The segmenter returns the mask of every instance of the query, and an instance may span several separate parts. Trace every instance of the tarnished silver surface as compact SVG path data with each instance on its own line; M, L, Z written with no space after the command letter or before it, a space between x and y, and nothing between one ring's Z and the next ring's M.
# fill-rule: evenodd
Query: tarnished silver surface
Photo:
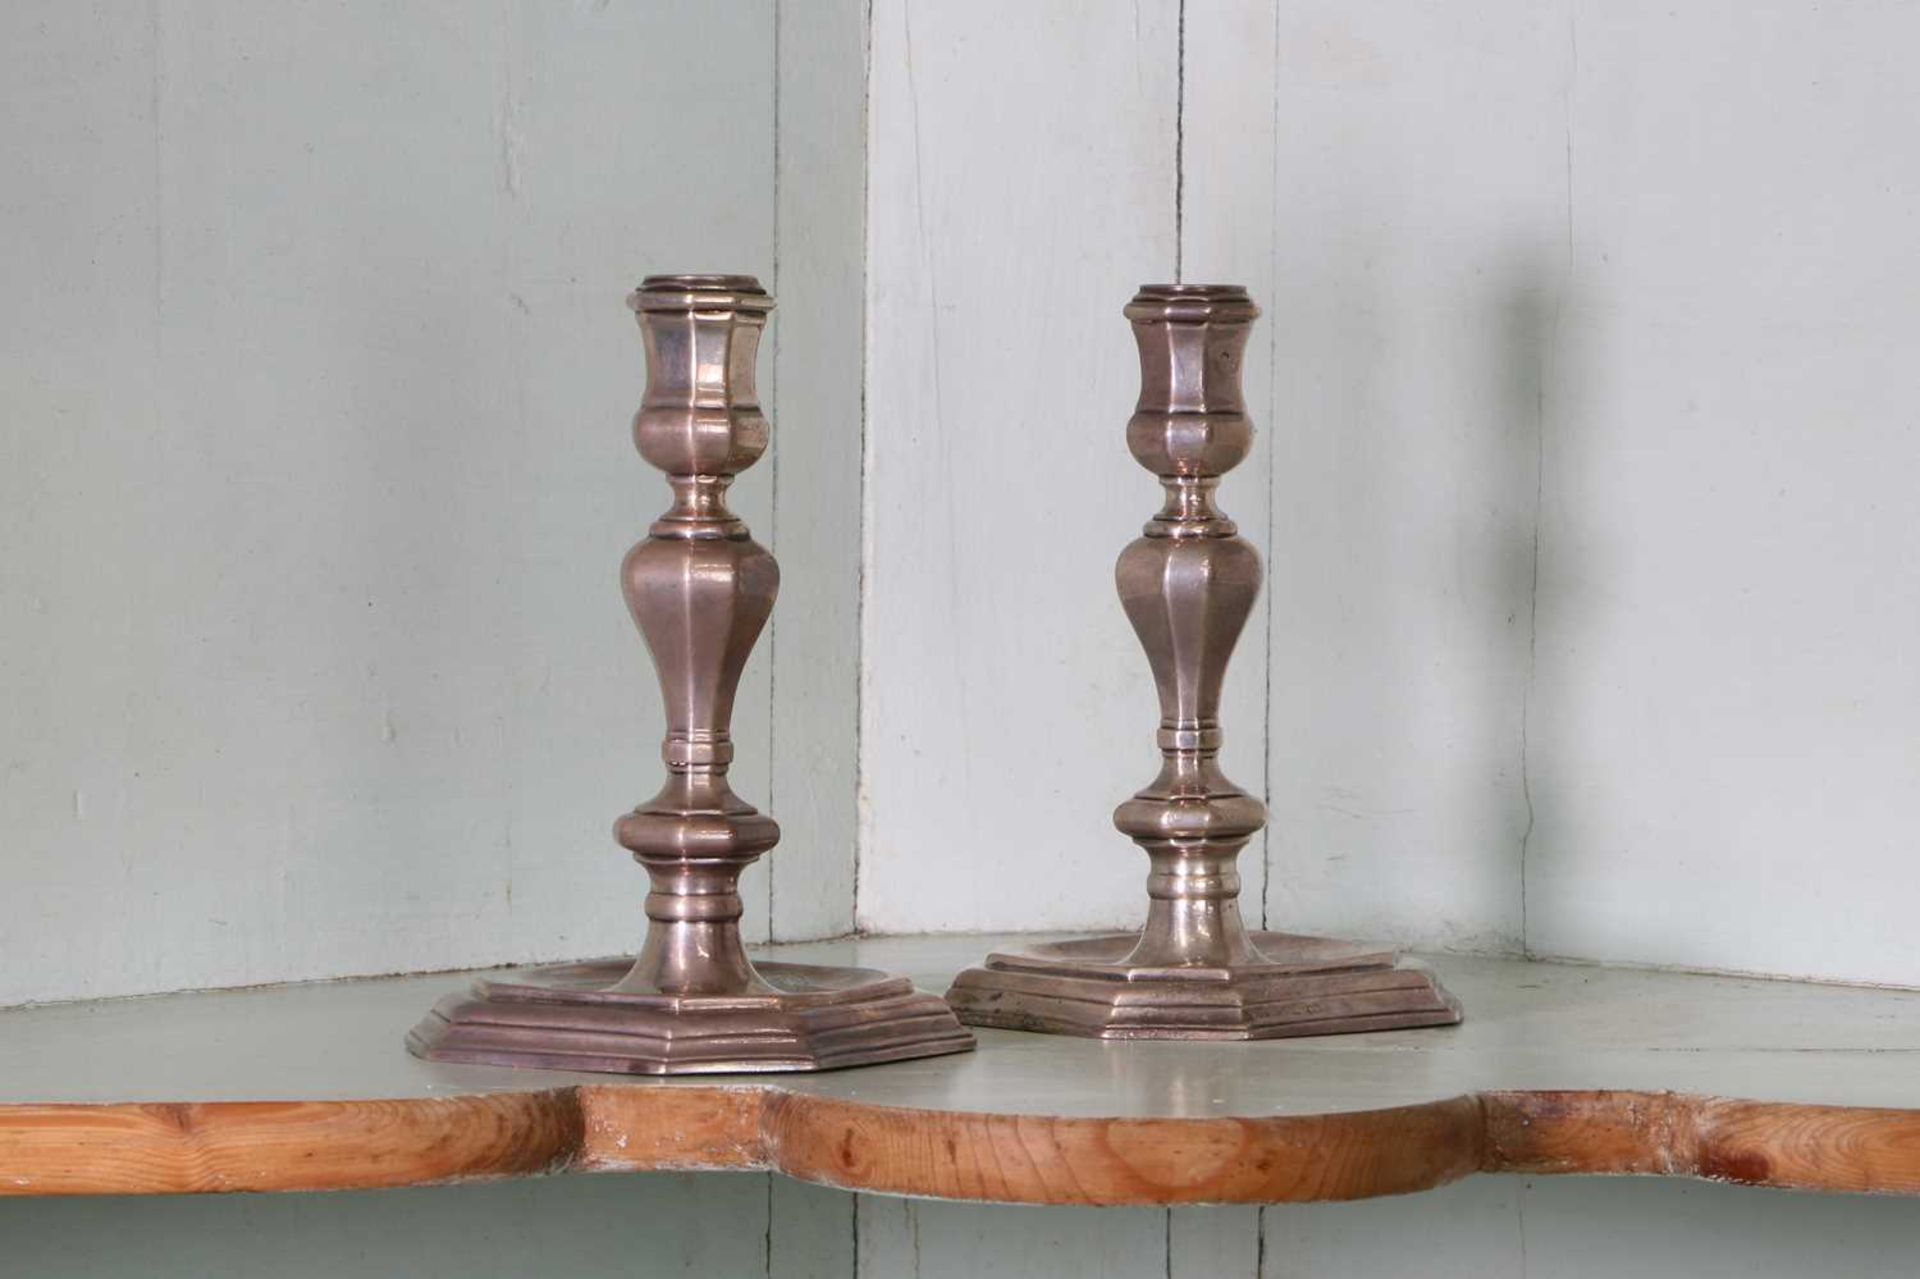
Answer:
M1221 476L1245 459L1254 437L1241 386L1243 351L1258 308L1238 285L1144 285L1126 309L1139 350L1143 386L1126 437L1132 455L1162 482L1165 504L1120 556L1115 577L1123 607L1147 654L1160 695L1160 775L1115 811L1115 826L1141 846L1150 859L1148 920L1141 933L997 954L957 978L946 998L970 1024L1119 1038L1253 1039L1454 1023L1460 1008L1423 969L1395 968L1393 953L1335 940L1247 930L1238 909L1237 855L1266 822L1264 805L1225 777L1218 764L1220 695L1227 663L1259 591L1262 572L1258 554L1213 502Z
M783 964L756 970L741 945L739 875L780 838L777 824L736 795L728 783L731 714L744 664L773 608L779 582L777 563L726 505L727 488L766 451L770 431L755 386L756 350L773 301L751 276L650 276L630 299L645 340L650 378L632 433L642 457L667 474L674 501L622 564L623 594L657 667L668 725L663 751L668 776L658 794L618 820L614 834L650 874L645 944L633 964L559 965L475 982L469 992L443 1000L408 1036L414 1053L439 1060L651 1074L810 1070L964 1051L974 1042L942 1001L877 970Z

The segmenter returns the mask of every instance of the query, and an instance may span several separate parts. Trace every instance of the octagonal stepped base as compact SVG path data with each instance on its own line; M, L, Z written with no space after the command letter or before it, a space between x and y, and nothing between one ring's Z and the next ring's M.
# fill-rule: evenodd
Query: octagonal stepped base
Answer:
M1149 967L1125 963L1139 939L1133 933L1042 945L1023 951L989 954L984 966L961 972L945 997L962 1021L972 1025L1114 1039L1256 1040L1457 1024L1463 1018L1460 1006L1425 968L1397 966L1395 953L1332 939L1256 931L1251 938L1266 962L1228 966Z
M634 993L610 989L628 973L631 960L547 966L476 980L469 991L442 999L407 1037L413 1054L439 1061L645 1075L814 1071L968 1051L975 1042L942 1000L914 989L908 980L872 969L772 963L756 967L765 989L740 995L704 996Z

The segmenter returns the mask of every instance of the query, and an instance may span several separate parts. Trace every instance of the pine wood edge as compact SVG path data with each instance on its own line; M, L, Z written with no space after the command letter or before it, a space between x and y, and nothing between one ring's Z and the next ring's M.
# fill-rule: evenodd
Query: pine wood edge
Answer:
M767 1170L850 1190L1011 1203L1096 1205L1295 1202L1356 1199L1430 1189L1475 1172L1662 1175L1808 1190L1920 1195L1920 1111L1800 1105L1639 1092L1495 1092L1367 1112L1248 1118L1099 1119L917 1110L872 1106L758 1084L664 1089L615 1085L413 1100L0 1106L0 1195L161 1194L390 1188L574 1171Z

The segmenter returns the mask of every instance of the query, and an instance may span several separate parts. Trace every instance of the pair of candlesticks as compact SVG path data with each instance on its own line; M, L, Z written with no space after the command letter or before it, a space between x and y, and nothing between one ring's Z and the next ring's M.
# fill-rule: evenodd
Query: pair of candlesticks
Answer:
M1258 308L1238 285L1145 285L1125 308L1140 352L1142 388L1125 436L1132 456L1161 479L1165 504L1120 556L1115 577L1124 608L1147 653L1160 696L1160 775L1117 809L1114 823L1149 855L1148 917L1141 933L1071 941L993 955L957 977L943 1000L877 970L749 961L740 937L740 873L778 841L778 826L730 790L731 712L743 666L776 600L778 566L726 505L727 488L767 448L769 429L755 390L756 349L773 301L751 276L649 276L629 300L644 334L649 382L632 431L641 456L667 475L673 502L623 562L623 593L657 667L668 721L661 792L617 821L615 835L649 873L646 941L636 960L552 966L484 979L439 1003L407 1038L413 1052L435 1060L642 1074L816 1070L967 1051L975 1041L962 1024L1108 1038L1247 1040L1453 1024L1461 1010L1427 970L1399 965L1393 952L1327 938L1250 931L1239 916L1237 855L1265 823L1265 807L1220 772L1219 704L1225 667L1262 582L1259 556L1213 503L1220 477L1246 457L1254 435L1241 390L1241 360Z

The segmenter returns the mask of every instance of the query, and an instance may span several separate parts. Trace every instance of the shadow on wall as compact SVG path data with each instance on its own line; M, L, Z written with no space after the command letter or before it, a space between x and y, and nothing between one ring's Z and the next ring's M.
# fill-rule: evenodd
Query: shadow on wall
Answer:
M1516 779L1525 817L1513 854L1523 950L1532 954L1542 914L1564 914L1568 905L1553 895L1565 878L1539 873L1547 852L1555 864L1592 853L1574 848L1564 812L1569 786L1578 784L1557 762L1568 758L1568 713L1579 706L1580 666L1577 613L1597 606L1595 582L1583 567L1574 494L1553 488L1552 477L1581 473L1577 457L1585 450L1595 341L1593 327L1575 322L1580 298L1561 255L1517 261L1505 284L1506 339L1503 363L1508 441L1501 484L1512 497L1501 563L1512 584L1507 594L1526 610L1512 625L1514 668L1523 672Z
M1274 451L1270 801L1274 815L1269 921L1274 928L1323 931L1458 951L1520 951L1525 944L1525 863L1548 791L1533 709L1544 449L1558 446L1552 431L1573 363L1568 347L1566 257L1549 245L1517 245L1485 262L1405 263L1353 229L1331 266L1314 266L1321 284L1276 297Z
M1499 771L1504 788L1490 821L1511 820L1512 806L1504 797L1517 791L1521 820L1511 845L1513 902L1518 950L1528 950L1529 863L1552 790L1552 778L1542 766L1549 753L1540 749L1546 726L1539 723L1537 650L1541 612L1546 449L1566 443L1548 426L1559 408L1568 356L1563 321L1569 301L1565 266L1541 252L1517 253L1502 272L1497 287L1501 329L1493 373L1500 406L1497 445L1488 458L1489 508L1496 512L1490 559L1494 608L1477 609L1489 653L1499 655L1481 699L1489 713L1481 728L1496 759L1507 742L1513 762ZM1520 679L1516 706L1512 693L1516 671Z

